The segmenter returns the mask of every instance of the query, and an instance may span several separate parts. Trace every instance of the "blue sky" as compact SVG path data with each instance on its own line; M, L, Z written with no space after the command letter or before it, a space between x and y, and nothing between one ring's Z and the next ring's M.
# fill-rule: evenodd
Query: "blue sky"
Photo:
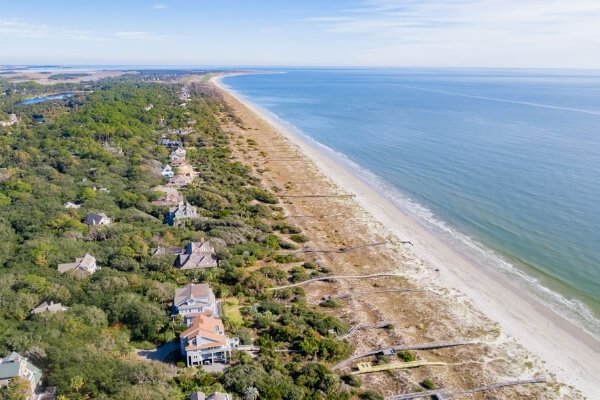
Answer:
M535 67L600 68L600 0L258 0L106 0L102 1L46 0L4 0L0 12L0 64L120 64L205 65L424 66Z

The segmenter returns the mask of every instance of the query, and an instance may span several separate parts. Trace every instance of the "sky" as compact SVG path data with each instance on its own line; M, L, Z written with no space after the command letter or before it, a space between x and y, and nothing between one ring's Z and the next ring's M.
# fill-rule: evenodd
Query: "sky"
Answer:
M420 66L431 67L600 68L600 0L249 0L2 0L0 8L0 64L149 65L240 66Z

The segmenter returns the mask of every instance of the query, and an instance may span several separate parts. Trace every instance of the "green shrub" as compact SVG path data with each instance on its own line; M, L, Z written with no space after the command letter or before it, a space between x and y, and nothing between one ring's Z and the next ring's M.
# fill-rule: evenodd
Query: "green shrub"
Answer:
M416 359L415 354L409 350L404 350L397 353L398 359L399 357L402 361L407 362L415 361Z
M297 243L305 243L310 240L308 238L308 237L302 234L294 234L290 236L290 238L291 240Z
M379 392L372 390L368 390L364 392L362 392L358 397L362 400L384 400L384 396L379 393Z
M283 241L279 241L279 245L281 249L290 250L296 249L298 247L293 244L288 242Z
M301 229L299 227L285 223L278 223L273 225L273 229L285 234L297 234L301 233Z
M311 262L304 262L303 265L304 268L307 269L316 269L317 265L315 263Z
M278 202L278 198L272 194L262 189L258 188L252 188L251 193L252 197L261 202L269 204L277 204Z
M360 387L362 383L360 379L356 376L351 374L344 374L341 376L341 380L345 383L353 387Z
M338 300L334 299L330 297L320 303L320 306L330 308L339 308L343 307L343 303L342 303Z
M421 383L421 386L425 388L426 389L431 390L436 389L437 386L434 381L429 378L425 378Z

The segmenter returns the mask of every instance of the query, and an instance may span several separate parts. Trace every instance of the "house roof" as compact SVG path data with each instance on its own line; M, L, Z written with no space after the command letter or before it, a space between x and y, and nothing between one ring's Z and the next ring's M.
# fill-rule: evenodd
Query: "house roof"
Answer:
M190 400L231 400L231 396L229 394L225 393L216 392L208 396L206 396L206 394L202 392L196 392L191 395Z
M102 222L103 220L108 219L108 216L104 213L88 213L84 221L85 224L90 225L96 225Z
M178 255L177 264L181 269L204 268L217 267L217 261L214 249L208 241L204 240L199 242L190 242L186 245L184 254Z
M10 355L0 360L0 379L10 379L17 376L21 376L25 369L29 371L32 375L30 380L37 386L42 376L41 370L34 365L26 358L13 351Z
M192 182L194 178L193 176L187 175L177 175L172 177L171 177L168 182L169 185L182 185L180 186L186 185Z
M192 324L188 329L180 334L180 337L188 339L188 345L186 346L186 350L198 350L212 347L225 346L227 343L227 339L225 335L224 325L220 319L208 316L201 315L193 319ZM200 344L194 344L190 342L190 339L199 336L208 341Z
M195 217L197 214L196 207L192 206L189 202L185 201L186 202L182 201L178 203L178 205L169 209L169 211L175 218L190 217Z
M208 302L214 303L215 299L214 292L207 283L197 284L191 283L181 288L176 289L176 293L174 299L174 306L178 307L186 302L191 299L206 298Z
M61 311L66 311L68 308L64 306L63 307L61 303L55 303L52 301L49 303L45 301L37 307L32 310L31 313L34 314L38 314L42 313L47 312L53 313Z
M217 262L216 257L211 253L193 253L191 254L185 254L179 255L178 262L179 266L183 269L204 268L217 267Z
M160 255L175 254L179 254L183 253L184 249L181 247L163 247L159 246L151 249L151 255L154 256Z
M76 270L93 273L96 268L96 259L87 252L84 257L76 258L74 263L67 263L58 265L58 271L62 273L72 270Z
M229 394L225 393L216 392L209 396L208 396L206 400L231 400L231 396Z
M189 242L186 246L186 253L201 253L199 252L208 253L214 253L214 249L207 240L201 240L203 241L195 242Z

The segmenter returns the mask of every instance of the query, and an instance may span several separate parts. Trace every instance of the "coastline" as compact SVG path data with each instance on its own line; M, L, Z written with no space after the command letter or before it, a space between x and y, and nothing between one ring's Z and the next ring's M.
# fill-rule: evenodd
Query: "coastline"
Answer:
M241 103L248 109L269 124L292 146L300 150L323 174L344 192L354 194L354 202L385 229L385 235L390 234L401 240L410 240L413 244L414 256L423 261L423 265L410 272L401 270L412 282L427 280L426 289L453 298L466 296L476 309L492 320L498 322L503 333L513 338L527 349L545 361L544 367L556 375L559 381L577 387L591 399L600 389L600 379L594 362L600 358L600 343L596 339L554 312L534 296L521 290L518 286L506 280L506 276L489 268L483 269L473 260L449 246L401 210L386 197L374 189L330 156L324 148L299 136L281 123L219 83L221 76L211 78L211 82ZM434 273L437 268L440 272Z

